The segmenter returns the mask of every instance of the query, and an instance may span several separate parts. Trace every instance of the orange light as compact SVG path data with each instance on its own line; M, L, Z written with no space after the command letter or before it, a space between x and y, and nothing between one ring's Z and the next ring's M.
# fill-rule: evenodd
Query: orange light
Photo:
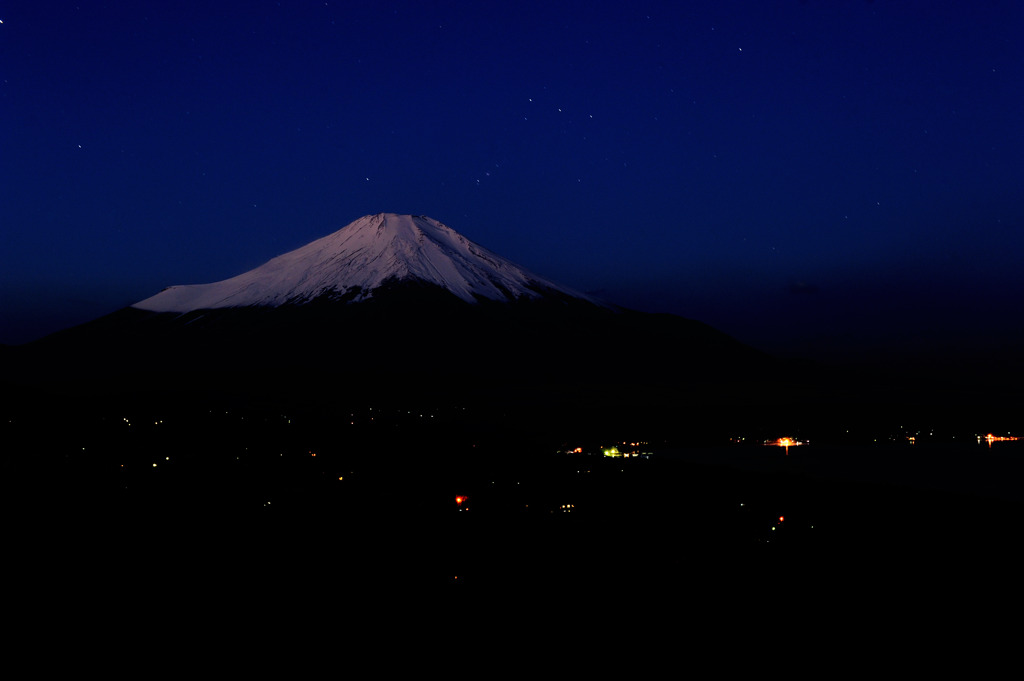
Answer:
M466 499L466 497L464 496L456 496L455 498L456 504L461 506Z
M780 523L784 521L784 516L782 516L780 515L778 519L778 520Z

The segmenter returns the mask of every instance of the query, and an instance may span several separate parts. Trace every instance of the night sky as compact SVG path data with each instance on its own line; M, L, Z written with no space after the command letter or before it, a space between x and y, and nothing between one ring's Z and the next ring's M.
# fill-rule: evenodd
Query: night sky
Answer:
M424 213L539 274L626 306L697 318L767 351L828 359L884 353L966 355L1024 341L1024 3L1014 1L800 0L672 2L266 2L22 2L0 4L0 343L18 343L113 311L173 284L204 283L229 278L373 212Z

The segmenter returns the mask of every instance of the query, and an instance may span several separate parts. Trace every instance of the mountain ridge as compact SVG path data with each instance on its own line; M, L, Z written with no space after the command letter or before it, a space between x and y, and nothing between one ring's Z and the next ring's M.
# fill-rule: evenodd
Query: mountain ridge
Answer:
M673 404L694 404L715 393L717 402L745 392L728 385L730 381L760 381L780 370L774 359L705 324L674 315L644 313L604 304L532 273L470 242L435 220L379 213L356 221L345 228L246 273L214 284L173 288L115 312L18 347L6 363L15 382L81 398L95 395L204 400L215 394L240 403L326 405L350 400L381 399L475 400L557 423L569 415L598 420L674 410Z
M327 296L342 302L359 302L373 296L373 292L386 282L418 280L440 286L465 302L543 297L552 294L576 298L600 305L594 299L535 274L471 241L443 223L425 216L380 213L359 218L341 229L274 258L256 268L222 281L205 284L172 286L151 297L133 304L135 308L158 312L187 312L201 309L302 304Z

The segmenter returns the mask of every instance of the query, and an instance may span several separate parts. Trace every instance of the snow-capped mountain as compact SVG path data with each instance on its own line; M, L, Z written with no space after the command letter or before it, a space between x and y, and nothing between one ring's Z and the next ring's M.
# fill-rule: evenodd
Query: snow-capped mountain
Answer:
M434 219L419 216L380 214L360 218L342 229L230 279L210 284L175 286L121 310L35 341L4 362L5 371L19 380L72 386L69 390L208 392L257 400L331 404L345 396L415 395L456 397L471 394L487 399L535 401L544 390L564 401L568 389L589 400L596 381L604 400L613 386L635 401L639 384L657 392L685 382L751 375L769 366L763 355L704 324L672 315L646 314L600 303L524 269L469 240Z
M360 218L338 231L277 257L250 271L216 283L172 286L131 306L140 310L183 313L203 309L250 307L274 307L286 304L300 304L324 297L353 302L372 297L375 290L387 283L413 281L439 286L465 301L530 299L556 295L592 301L585 296L532 273L466 238L442 223L429 217L381 213Z

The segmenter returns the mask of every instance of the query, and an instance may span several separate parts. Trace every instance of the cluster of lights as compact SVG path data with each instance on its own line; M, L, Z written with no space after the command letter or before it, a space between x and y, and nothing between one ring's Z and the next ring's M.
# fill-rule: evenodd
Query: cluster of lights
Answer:
M782 447L786 449L786 453L788 454L788 448L792 446L797 446L809 444L807 441L803 441L788 437L783 437L775 440L770 440L765 442L765 445Z
M1022 437L1006 435L1008 436L995 436L992 432L983 437L979 435L978 440L979 444L984 439L988 444L990 448L993 442L1010 441L1018 441Z
M638 442L632 442L630 443L622 443L622 447L632 447L633 449L629 451L622 451L616 446L608 447L602 449L602 453L605 457L620 458L634 458L644 456L650 456L649 452L640 452L637 448L646 443Z
M651 456L650 452L641 451L640 448L648 445L648 441L637 441L627 442L623 441L614 446L604 447L599 447L597 451L601 453L603 456L616 458L647 457ZM578 446L574 448L569 447L562 451L566 454L585 454L584 447Z

